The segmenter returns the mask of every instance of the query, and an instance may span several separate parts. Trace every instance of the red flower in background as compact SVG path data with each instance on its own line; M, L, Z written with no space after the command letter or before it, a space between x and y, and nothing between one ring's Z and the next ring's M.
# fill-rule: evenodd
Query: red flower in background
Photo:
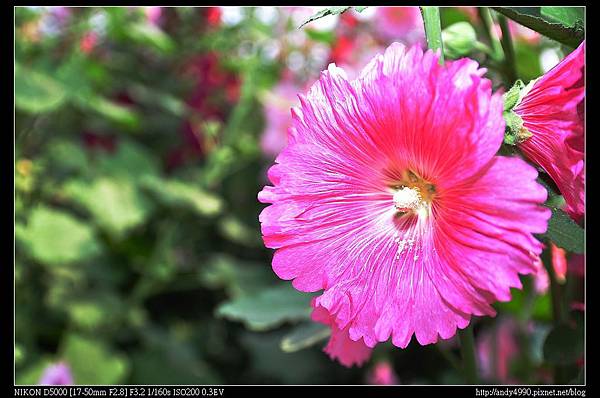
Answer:
M205 12L205 16L207 23L211 26L216 26L220 25L221 21L221 15L222 13L219 7L207 7Z
M98 42L98 37L96 33L94 32L87 32L80 41L79 46L80 49L83 53L88 54L92 52L96 46Z
M194 89L186 101L187 105L195 114L184 121L182 128L183 143L167 155L167 169L171 170L192 159L203 155L206 150L204 140L203 121L224 121L228 110L238 100L240 91L240 80L237 75L223 68L220 61L220 55L216 52L210 52L205 54L198 55L192 58L184 65L183 76L195 80Z

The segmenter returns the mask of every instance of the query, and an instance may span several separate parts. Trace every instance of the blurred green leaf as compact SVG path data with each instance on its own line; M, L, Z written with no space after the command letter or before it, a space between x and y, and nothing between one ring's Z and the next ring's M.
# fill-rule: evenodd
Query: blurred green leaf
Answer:
M146 176L154 176L158 174L159 170L152 155L142 146L131 141L124 140L120 140L117 149L116 153L103 153L97 160L98 171L100 175L107 175L119 177L125 177L137 183Z
M143 223L150 212L150 205L147 199L141 194L130 180L111 178L100 178L90 183L80 180L74 180L65 187L65 193L89 211L100 226L113 235L119 237L131 229Z
M21 371L17 372L15 380L15 384L20 385L37 385L39 382L44 371L49 365L53 364L53 360L47 356L39 359L27 368Z
M280 347L285 352L295 352L307 348L316 344L330 336L331 332L330 328L323 324L312 322L301 324L295 327L293 331L287 335L281 340Z
M172 52L176 46L174 41L163 31L155 25L143 22L131 24L128 26L127 33L132 40L142 45L148 46L162 53L166 54Z
M195 360L187 360L183 361L179 360L163 350L152 348L148 348L135 352L132 357L132 384L184 384L191 385L220 383L218 376L203 362Z
M75 302L70 305L68 309L71 320L77 325L85 329L93 329L99 326L107 315L99 304L92 302Z
M161 201L168 206L184 206L189 208L202 216L214 216L220 213L224 204L221 199L215 195L181 181L162 179L153 177L149 177L142 180L142 186L151 192Z
M55 140L50 143L48 147L48 156L51 164L70 171L79 172L85 170L88 166L88 160L85 151L83 151L81 147L72 142L65 140Z
M79 100L79 104L84 106L87 109L94 111L111 120L133 129L137 129L140 125L140 119L136 112L133 111L126 106L122 105L98 95L91 95Z
M520 78L531 83L532 80L540 77L543 73L538 53L534 46L523 41L516 41L514 44L516 62L517 74Z
M556 10L552 11L546 10L546 11L554 14L551 19L542 13L541 7L491 7L496 11L517 22L541 34L559 42L576 48L584 39L584 30L582 26L570 26L562 21L558 22L555 18L557 13ZM567 19L572 18L572 16L568 16ZM564 16L564 12L560 15Z
M335 40L335 35L333 31L321 31L313 29L306 28L305 30L306 34L311 40L328 44L332 44Z
M548 229L542 236L548 238L559 247L575 253L583 253L585 248L584 239L585 241L585 233L583 229L571 219L569 215L562 210L557 208L551 208L552 215L548 223Z
M584 342L584 335L583 330L566 324L561 324L554 327L547 336L543 346L544 360L552 364L567 365L576 362L579 358L583 356Z
M237 218L230 215L221 219L218 224L220 232L229 240L250 247L258 247L262 246L262 240L259 231L255 230L244 224Z
M60 83L44 73L22 66L15 62L15 76L14 81L15 89L15 103L16 107L24 111L32 113L38 113L47 112L55 109L62 105L67 98L67 93Z
M289 285L286 284L266 289L255 295L242 297L231 300L221 304L216 311L217 316L223 317L232 320L243 322L248 329L256 331L263 331L275 328L287 321L295 321L308 319L311 311L310 302L312 296L299 292Z
M69 364L76 384L88 384L92 385L103 384L118 384L123 382L129 371L129 364L127 360L124 356L112 352L102 341L81 336L74 334L68 334L62 344L62 356Z
M52 265L66 264L82 260L95 255L99 252L99 247L95 239L93 229L67 213L51 209L40 205L32 211L27 227L17 227L16 237L23 242L32 256L41 262Z
M283 331L272 331L264 333L247 333L242 336L241 340L251 353L253 361L253 369L267 376L270 383L301 384L326 384L331 382L332 373L325 368L322 359L324 354L318 350L303 350L291 353L282 351L278 343L283 337Z
M203 284L211 288L225 288L227 293L230 298L235 298L250 295L255 295L267 288L273 281L273 274L270 268L267 264L258 264L250 263L237 259L230 255L220 254L212 257L208 263L201 270L200 278Z

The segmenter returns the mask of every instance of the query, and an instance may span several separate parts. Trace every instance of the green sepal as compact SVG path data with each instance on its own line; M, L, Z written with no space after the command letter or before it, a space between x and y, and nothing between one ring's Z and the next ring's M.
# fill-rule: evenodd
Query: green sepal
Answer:
M524 127L523 121L519 115L512 111L503 112L503 116L506 124L504 139L504 143L511 145L515 145L519 144L523 142L532 136L532 133L528 129Z
M521 91L525 86L521 80L517 80L510 90L503 95L504 105L504 112L510 111L520 102L521 96Z

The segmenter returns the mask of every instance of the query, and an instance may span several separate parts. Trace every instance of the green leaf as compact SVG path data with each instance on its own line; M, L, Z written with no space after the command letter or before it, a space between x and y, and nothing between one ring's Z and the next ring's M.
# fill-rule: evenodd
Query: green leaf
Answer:
M333 31L321 31L313 29L306 28L305 31L308 37L312 40L318 42L322 42L328 44L332 44L335 40L335 35Z
M584 241L584 230L576 223L571 219L569 215L562 210L557 208L551 208L552 212L552 215L548 223L548 228L546 233L541 236L545 237L549 239L559 247L575 253L583 253L585 248Z
M342 13L346 11L352 7L349 6L340 6L336 7L329 7L318 12L313 15L303 22L299 27L300 28L309 23L329 15L337 15Z
M141 122L138 114L127 107L98 95L92 94L88 94L75 97L76 103L85 109L96 112L110 120L131 129L137 129Z
M41 72L21 66L15 62L15 75L14 79L15 101L15 106L24 111L31 113L39 113L52 111L64 103L67 97L67 93L61 84L49 76Z
M101 384L118 384L124 381L129 369L128 361L124 356L114 353L106 347L103 342L74 334L66 335L62 348L62 356L69 364L76 384L88 384L92 385Z
M93 229L67 213L41 206L33 209L27 227L20 226L16 232L17 239L21 240L34 258L43 263L51 265L58 265L71 263L89 258L99 252L99 247L95 239Z
M49 357L42 357L30 366L26 368L21 371L17 372L15 380L15 384L20 385L34 385L38 384L44 371L48 366L53 364L53 360Z
M223 236L232 241L249 247L261 247L263 243L259 231L254 229L243 223L237 218L231 215L219 220L218 227Z
M194 358L184 358L181 361L166 349L153 347L138 351L133 354L132 361L132 384L174 384L178 385L185 384L189 385L200 384L220 384L221 382L215 372L211 370L205 362Z
M87 183L80 180L76 180L68 184L65 188L65 193L89 211L101 227L113 235L119 237L129 230L143 223L150 212L150 205L146 198L141 194L129 179L99 178L91 183Z
M557 11L547 10L546 13L555 14L551 17L547 16L542 13L541 7L491 7L496 11L517 22L541 34L559 42L575 48L583 41L585 32L582 25L571 26L567 25L563 22L557 22L556 17ZM570 20L572 16L564 17Z
M552 364L565 365L574 363L583 355L584 341L584 335L582 329L565 324L561 324L554 327L547 336L543 346L544 360Z
M128 26L127 33L132 40L142 45L148 46L153 48L159 52L166 54L171 53L176 47L175 43L169 35L156 26L151 24L141 22L143 23L135 23Z
M88 167L88 160L85 151L82 151L81 146L73 142L66 140L52 140L47 147L49 162L54 165L59 167L56 168L77 172L80 172L84 170Z
M231 320L243 322L248 329L256 331L263 331L275 328L287 321L295 321L308 319L311 311L310 300L312 296L305 293L298 292L289 285L279 285L279 286L264 290L255 295L242 297L225 302L218 307L216 312L217 316L226 318Z
M223 203L220 198L210 193L181 181L161 179L154 177L149 177L142 180L142 186L153 194L162 202L168 206L183 206L188 208L203 216L214 216L220 213L223 207Z
M544 16L554 20L561 23L566 26L576 28L574 27L578 27L583 28L584 24L584 7L561 7L541 6L541 14Z
M202 267L200 275L200 282L209 288L225 288L227 295L231 298L235 298L250 295L255 295L266 289L273 281L273 274L271 270L262 263L257 264L246 262L225 254L218 254L211 258L207 265Z
M309 347L314 345L330 336L331 332L330 328L323 324L312 322L301 324L295 327L293 331L287 335L281 340L280 347L285 352L295 352Z
M127 178L137 183L146 176L155 176L160 172L152 155L143 147L133 142L124 140L119 140L118 149L115 154L110 154L106 153L99 156L97 164L99 173L103 175L108 175Z

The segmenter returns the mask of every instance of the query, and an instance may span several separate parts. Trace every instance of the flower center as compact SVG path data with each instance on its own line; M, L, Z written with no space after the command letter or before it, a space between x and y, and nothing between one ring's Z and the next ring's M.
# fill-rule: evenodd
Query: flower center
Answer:
M403 212L407 212L412 210L416 210L422 203L422 198L420 192L418 188L403 187L394 193L393 198L394 205L396 209Z
M434 185L428 181L409 170L406 170L401 173L401 178L397 179L395 183L392 187L393 191L393 200L394 206L398 211L403 213L414 212L418 214L426 210L433 200L436 195L436 190Z

